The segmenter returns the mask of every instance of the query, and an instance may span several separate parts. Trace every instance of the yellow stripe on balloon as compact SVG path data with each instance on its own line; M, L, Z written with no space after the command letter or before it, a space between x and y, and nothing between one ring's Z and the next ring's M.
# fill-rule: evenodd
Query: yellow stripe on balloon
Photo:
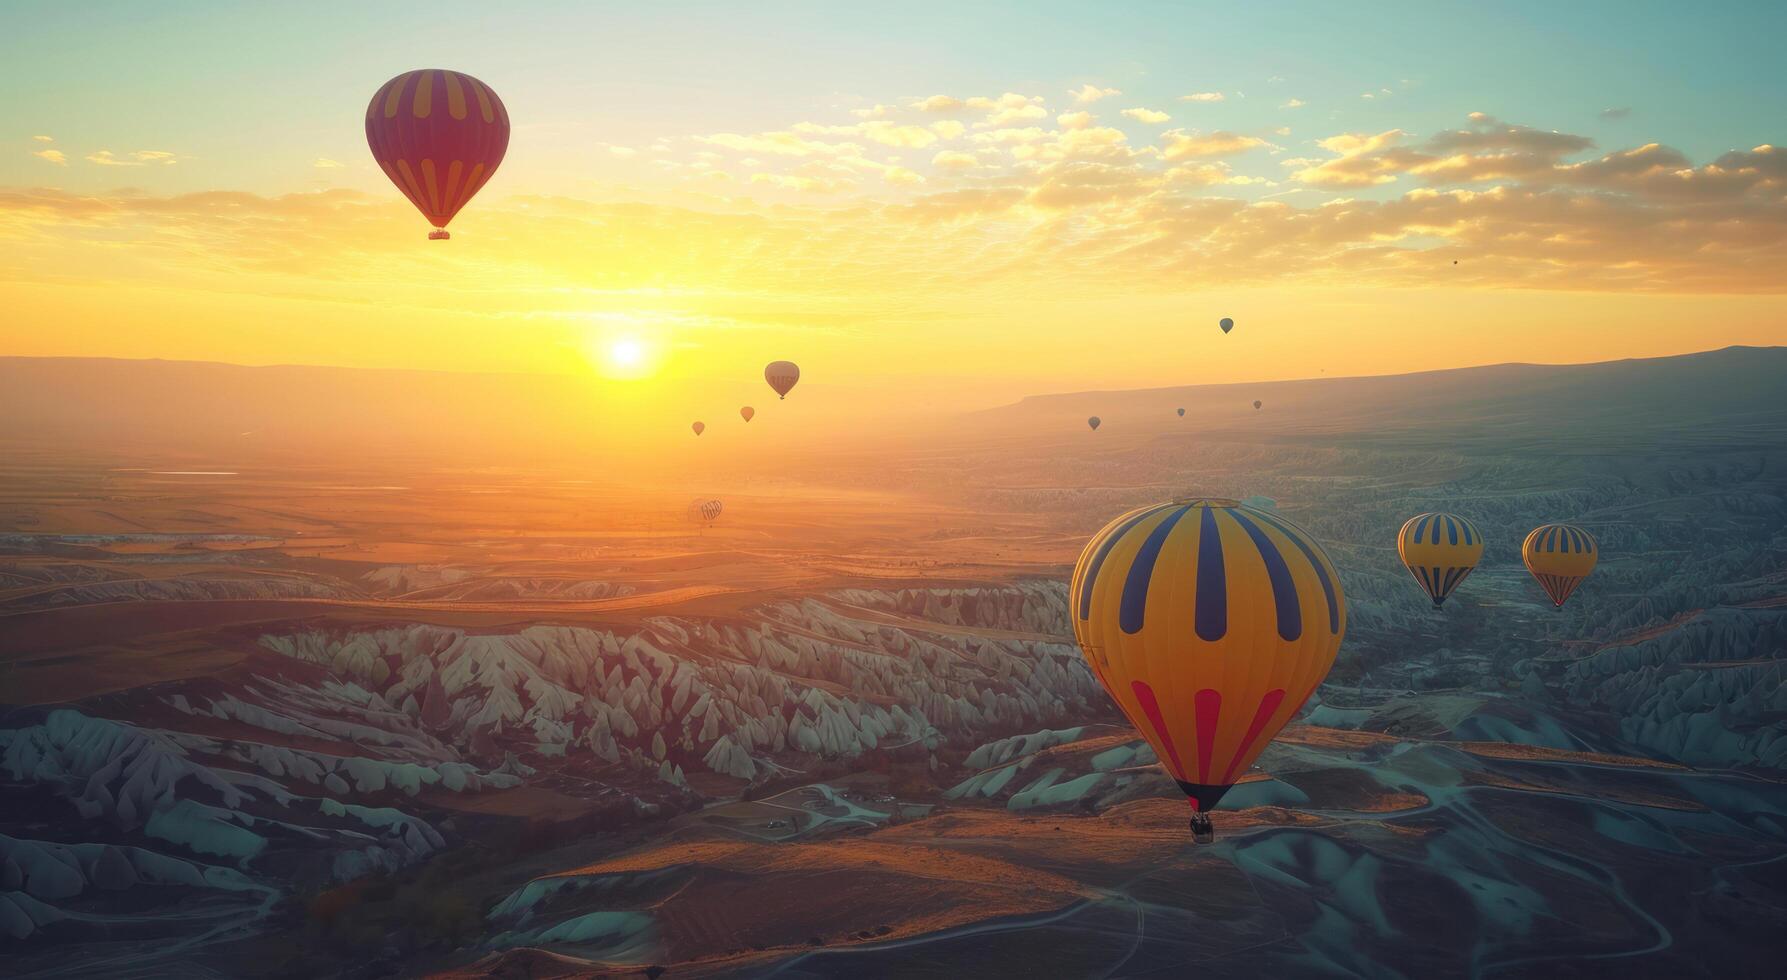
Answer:
M421 161L421 168L426 186L431 209L434 214L439 214L443 212L442 204L436 179L434 161L430 158L426 158Z
M446 84L449 114L453 119L460 120L466 118L467 110L465 96L459 74L451 71L442 73Z
M425 70L420 73L412 108L413 115L417 118L427 118L431 113L434 70Z
M396 116L401 99L402 93L408 80L415 72L408 72L398 76L390 82L386 96L383 111L384 118L392 118Z
M492 105L491 94L481 82L467 75L467 81L471 86L478 100L482 118L485 123L493 123L495 117Z

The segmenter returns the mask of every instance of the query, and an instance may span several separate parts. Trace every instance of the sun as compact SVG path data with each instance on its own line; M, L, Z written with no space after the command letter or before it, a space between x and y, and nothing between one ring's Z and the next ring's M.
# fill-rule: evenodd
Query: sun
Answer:
M645 356L644 344L633 338L620 338L611 343L608 352L608 360L616 367L626 369L635 369L643 363Z
M649 340L636 334L628 333L593 339L585 348L590 358L604 377L615 380L638 380L655 374L661 359L660 347Z

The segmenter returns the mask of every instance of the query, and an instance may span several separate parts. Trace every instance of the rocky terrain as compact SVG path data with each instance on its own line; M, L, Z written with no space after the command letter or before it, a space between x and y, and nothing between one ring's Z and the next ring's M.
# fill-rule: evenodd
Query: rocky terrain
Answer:
M582 489L427 499L451 516L420 532L405 499L293 491L308 477L281 475L254 484L140 485L94 464L18 469L0 499L0 956L15 975L285 972L290 975L668 968L680 975L956 974L1002 958L1076 974L1354 975L1749 974L1768 969L1787 894L1787 420L1752 389L1787 384L1787 360L1774 350L1564 378L1500 374L1485 382L1348 381L1347 410L1298 417L1298 391L1279 391L1261 431L1125 421L1161 403L1201 404L1185 392L1061 396L1069 414L1102 397L1100 441L1069 452L1045 432L1053 407L971 420L961 447L832 466L823 504L782 510L769 495L727 504L727 524L666 539L648 516L624 535L582 516ZM1223 806L1214 847L1188 844L1178 795L1081 665L1067 617L1065 578L1081 541L1123 508L1192 491L1249 497L1310 529L1334 557L1349 601L1350 631L1328 684ZM1394 531L1409 514L1443 508L1471 518L1490 542L1481 567L1439 614L1395 559ZM1597 535L1603 563L1567 606L1555 613L1518 562L1525 530L1561 518ZM1718 397L1639 410L1632 372L1684 386L1726 376Z

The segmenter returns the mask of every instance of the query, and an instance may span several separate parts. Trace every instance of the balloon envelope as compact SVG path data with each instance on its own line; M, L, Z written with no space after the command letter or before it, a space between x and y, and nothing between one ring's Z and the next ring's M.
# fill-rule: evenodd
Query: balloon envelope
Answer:
M1219 326L1225 334L1229 333L1234 327L1234 321L1230 318L1224 317L1219 322Z
M1095 431L1101 425L1101 420L1098 416L1093 416L1088 418L1088 424L1091 429Z
M723 503L717 499L700 499L690 504L689 512L691 520L700 523L711 523L719 517L723 509Z
M705 428L705 424L700 421L695 421L691 427L695 435L700 436L703 432Z
M500 99L487 85L472 76L448 70L429 69L404 72L385 83L373 96L364 119L368 145L379 167L434 227L430 239L447 239L446 226L486 183L504 159L510 133L510 120Z
M1180 417L1184 417L1186 409L1182 408L1177 408L1177 415Z
M1432 600L1435 608L1440 608L1448 597L1479 564L1484 548L1482 537L1471 522L1455 515L1443 513L1425 513L1412 518L1401 527L1397 541L1398 554L1417 582Z
M754 408L750 406L743 406L740 411L741 416L745 422L751 421L754 416L755 412Z
M1141 508L1119 516L1089 540L1078 560L1071 581L1069 607L1077 640L1095 677L1155 750L1158 760L1201 812L1214 806L1318 687L1335 660L1348 618L1339 575L1319 544L1304 531L1275 514L1226 499L1191 498Z
M1560 608L1598 563L1598 545L1594 538L1582 528L1566 524L1547 524L1532 530L1522 544L1522 558L1529 572L1552 600L1556 608Z
M1259 400L1255 400L1253 403L1253 407L1258 410L1263 406L1263 402Z
M783 398L793 388L800 378L800 371L797 365L790 361L775 361L766 366L764 374L767 383Z

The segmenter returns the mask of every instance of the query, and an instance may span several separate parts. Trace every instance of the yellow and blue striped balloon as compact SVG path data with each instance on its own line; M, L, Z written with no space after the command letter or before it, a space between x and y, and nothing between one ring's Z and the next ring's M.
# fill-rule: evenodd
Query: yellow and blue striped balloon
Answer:
M1445 513L1425 513L1410 519L1400 529L1397 542L1398 554L1417 582L1430 597L1435 608L1441 608L1446 599L1469 575L1480 561L1484 548L1482 537L1473 524L1465 518Z
M1598 563L1598 548L1595 539L1585 529L1567 524L1547 524L1534 529L1522 544L1522 557L1529 572L1545 591L1558 610Z
M1336 569L1313 537L1280 516L1226 499L1196 498L1144 507L1116 518L1088 542L1074 570L1069 597L1076 638L1093 672L1200 812L1214 806L1318 687L1335 660L1346 626L1345 601Z

